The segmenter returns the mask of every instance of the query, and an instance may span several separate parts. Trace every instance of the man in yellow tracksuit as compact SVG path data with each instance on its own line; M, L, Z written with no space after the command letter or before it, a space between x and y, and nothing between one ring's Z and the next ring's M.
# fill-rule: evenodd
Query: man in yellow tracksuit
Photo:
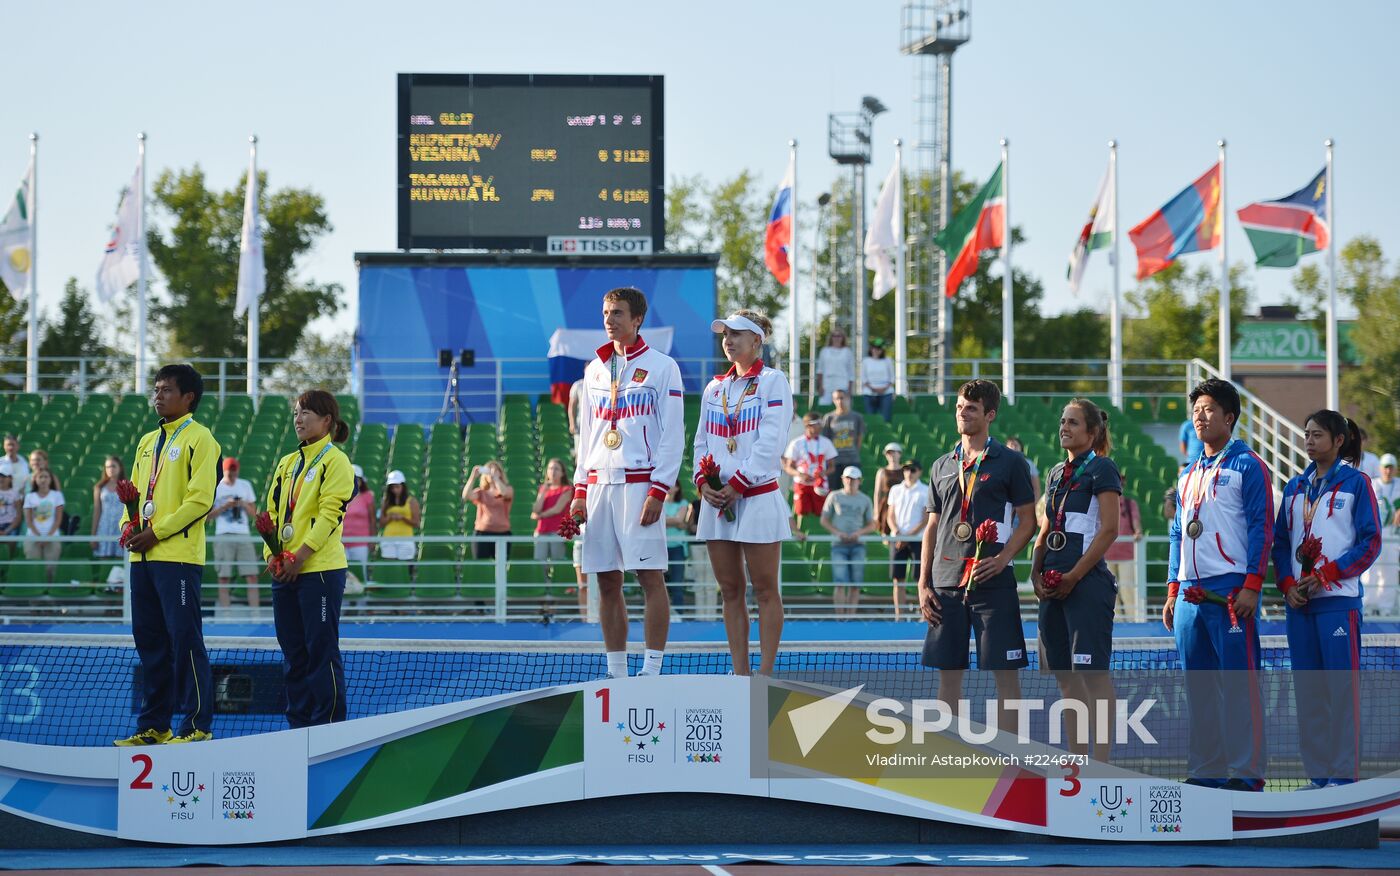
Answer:
M205 556L205 517L211 509L219 471L221 448L208 429L191 418L203 394L203 379L190 365L166 365L156 373L152 404L161 421L157 429L141 438L131 472L137 490L139 517L124 546L131 552L132 633L142 665L144 699L135 734L114 743L121 746L204 741L212 738L213 689L211 668L203 640L200 593ZM171 721L176 709L184 716L176 732L172 732Z
M282 648L288 725L295 728L345 721L347 712L345 676L339 648L339 622L348 563L342 540L344 513L355 489L350 459L334 444L346 441L350 432L333 395L323 390L309 390L298 397L293 408L293 426L300 443L297 449L280 460L266 499L266 507L274 522L283 551L291 557L274 567L273 606L275 633ZM269 561L273 552L265 549Z

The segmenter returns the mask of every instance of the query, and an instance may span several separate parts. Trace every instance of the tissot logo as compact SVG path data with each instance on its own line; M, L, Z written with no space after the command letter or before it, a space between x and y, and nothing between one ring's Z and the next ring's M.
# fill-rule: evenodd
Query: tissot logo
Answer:
M547 251L551 254L574 255L636 255L649 254L653 251L651 237L614 236L604 237L568 237L552 236L547 239Z

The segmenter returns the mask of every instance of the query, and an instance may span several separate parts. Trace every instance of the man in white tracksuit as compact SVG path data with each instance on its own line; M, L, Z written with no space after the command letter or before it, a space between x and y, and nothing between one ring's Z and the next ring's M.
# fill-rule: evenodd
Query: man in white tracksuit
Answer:
M603 317L609 340L585 369L583 398L580 405L579 460L574 476L575 496L569 513L586 515L587 525L582 536L582 573L598 575L600 617L610 677L626 677L627 608L622 593L624 571L633 571L644 590L646 651L640 675L660 675L669 628L670 606L664 580L668 559L662 504L678 476L685 441L682 377L674 359L649 347L639 333L648 305L640 290L623 287L604 294Z
M1380 476L1371 481L1378 505L1381 534L1381 552L1375 562L1362 576L1365 609L1368 614L1383 615L1395 614L1400 600L1400 480L1397 476L1397 459L1393 454L1385 453L1379 459Z

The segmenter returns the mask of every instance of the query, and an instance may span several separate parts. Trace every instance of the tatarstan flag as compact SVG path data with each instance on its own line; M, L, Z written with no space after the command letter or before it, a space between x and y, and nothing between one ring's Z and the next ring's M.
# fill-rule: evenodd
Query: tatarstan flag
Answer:
M1004 207L1003 168L1000 163L996 170L979 192L933 240L951 259L947 274L945 295L950 298L955 296L962 282L976 271L979 253L991 249L997 249L1003 246Z
M1239 210L1238 215L1255 252L1257 266L1291 267L1297 264L1300 256L1326 249L1329 241L1329 195L1326 184L1326 171L1325 167L1303 188L1279 200L1252 203Z

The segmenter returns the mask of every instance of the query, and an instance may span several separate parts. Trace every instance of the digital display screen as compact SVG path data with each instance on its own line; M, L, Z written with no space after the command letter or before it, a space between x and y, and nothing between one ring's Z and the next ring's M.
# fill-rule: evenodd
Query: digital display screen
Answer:
M398 74L398 245L400 249L518 249L565 254L635 254L661 250L664 231L663 76L634 76L465 74Z

